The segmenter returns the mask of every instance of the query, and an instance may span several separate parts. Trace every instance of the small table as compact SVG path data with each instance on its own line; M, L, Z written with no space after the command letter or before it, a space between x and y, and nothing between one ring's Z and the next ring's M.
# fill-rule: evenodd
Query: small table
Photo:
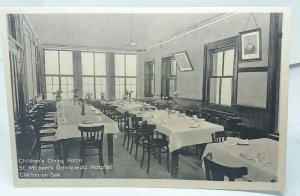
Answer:
M187 116L180 115L172 113L169 116L167 111L161 110L156 110L158 111L146 112L142 115L145 120L150 124L156 124L156 131L165 134L169 139L169 149L171 153L172 158L171 167L172 170L171 175L176 178L178 177L178 168L179 150L181 147L193 145L198 144L202 144L211 143L212 139L211 134L217 131L224 131L223 126L204 121L200 122L197 121L191 117Z
M247 180L258 182L264 182L277 181L278 171L278 141L273 140L266 138L262 138L258 139L249 140L249 145L230 145L223 143L212 143L207 145L203 156L206 156L210 151L212 154L212 160L219 164L231 167L248 167L248 175L244 176ZM247 155L251 157L257 157L259 153L266 153L269 157L271 165L264 165L257 163L253 160L245 158L239 155L242 154Z
M94 124L103 125L104 125L104 132L107 136L108 148L108 163L109 165L113 165L113 135L115 135L119 133L119 129L117 123L105 115L104 114L98 115L97 115L93 113L95 112L90 110L89 106L86 105L85 111L85 115L81 115L81 106L79 105L74 105L70 102L66 101L67 102L63 102L63 106L62 106L65 111L66 115L67 113L67 118L66 123L60 123L58 118L58 127L55 135L56 139L56 141L63 143L64 140L74 138L81 138L81 133L78 129L78 125L83 123L84 120L94 121ZM65 157L65 153L63 153L64 155L64 159ZM101 120L98 119L100 116Z

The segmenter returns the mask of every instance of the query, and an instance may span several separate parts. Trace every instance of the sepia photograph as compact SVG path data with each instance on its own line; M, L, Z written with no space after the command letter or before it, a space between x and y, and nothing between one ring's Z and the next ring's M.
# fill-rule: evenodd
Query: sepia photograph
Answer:
M4 57L12 153L15 184L21 186L62 186L125 186L148 187L175 187L254 190L283 190L285 182L285 165L287 98L286 94L288 62L287 58L289 10L282 8L257 9L253 8L215 10L198 8L189 10L167 9L130 9L95 10L83 9L42 9L6 10L2 13Z

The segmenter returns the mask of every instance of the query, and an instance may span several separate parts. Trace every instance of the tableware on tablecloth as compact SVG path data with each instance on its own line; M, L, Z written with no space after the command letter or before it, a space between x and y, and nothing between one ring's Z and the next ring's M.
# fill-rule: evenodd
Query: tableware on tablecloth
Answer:
M235 139L238 145L249 145L249 140L247 139L243 139L236 137Z
M227 137L227 140L224 141L224 144L229 145L237 145L237 140L236 142L235 138L231 137Z
M89 124L94 123L94 121L88 120L83 120L83 124Z
M191 128L196 128L200 126L200 124L196 123L192 123L188 126Z
M258 156L252 156L241 153L240 156L241 157L247 159L252 160L256 163L263 166L268 166L272 165L271 161L269 159L268 154L264 153L258 153Z

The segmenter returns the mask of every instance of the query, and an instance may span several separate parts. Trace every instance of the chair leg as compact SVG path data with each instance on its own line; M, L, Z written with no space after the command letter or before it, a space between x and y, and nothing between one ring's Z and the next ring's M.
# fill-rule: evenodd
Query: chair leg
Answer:
M123 145L124 147L125 143L127 134L126 131L124 135Z
M129 133L131 132L128 132L127 139L127 152L129 149L130 139L130 135L131 137L133 136Z
M159 149L159 165L161 165L161 146Z
M135 151L135 161L137 158L138 148L138 144L139 140L138 137L135 142L136 146Z
M170 172L169 167L169 147L167 145L167 171Z
M144 158L145 150L145 144L143 142L143 146L142 157L140 167L143 167Z
M100 166L103 166L103 171L105 175L106 173L106 171L104 165L103 155L102 151L102 147L100 147L99 149L98 147L99 160Z
M134 133L132 136L131 148L130 149L130 155L132 153L133 145L135 138L136 140Z
M150 153L150 148L147 148L148 153L148 157L147 170L147 175L149 175L150 163L150 157L151 151Z

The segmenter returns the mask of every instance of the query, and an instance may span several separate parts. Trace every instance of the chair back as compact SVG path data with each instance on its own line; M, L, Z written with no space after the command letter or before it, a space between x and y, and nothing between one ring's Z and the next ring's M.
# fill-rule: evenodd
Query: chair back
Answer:
M237 132L229 131L218 131L220 132L216 132L211 135L212 136L212 140L215 144L216 143L222 142L227 140L227 137L238 137L241 135Z
M248 171L247 167L230 167L224 166L212 161L212 154L210 153L209 152L205 158L204 156L204 160L205 170L207 180L212 181L224 181L224 177L227 176L229 179L229 181L234 181L234 179L239 178L240 178L243 176L248 174Z
M136 132L139 132L141 128L141 125L143 121L143 118L141 117L132 116L131 119L132 123L132 127L134 128Z
M154 124L147 124L147 121L143 121L142 128L142 134L145 140L150 141L153 139L154 135L154 130L156 129L156 125Z
M87 144L99 141L103 141L103 139L104 125L96 125L94 126L90 124L85 125L81 124L83 125L79 125L78 128L81 132L81 141L83 144Z

